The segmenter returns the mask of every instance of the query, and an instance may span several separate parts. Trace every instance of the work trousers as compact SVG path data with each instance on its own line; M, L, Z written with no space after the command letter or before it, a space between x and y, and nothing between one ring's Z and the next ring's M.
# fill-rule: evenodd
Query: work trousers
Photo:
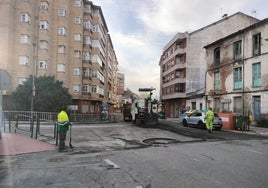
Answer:
M208 130L212 131L213 125L213 119L209 118L206 119L206 124L207 130Z
M59 135L59 148L60 150L65 148L66 133L67 132L60 132Z

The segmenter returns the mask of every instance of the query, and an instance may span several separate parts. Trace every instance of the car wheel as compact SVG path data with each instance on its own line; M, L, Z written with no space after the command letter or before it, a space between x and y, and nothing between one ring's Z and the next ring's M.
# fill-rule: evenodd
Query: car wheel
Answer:
M205 126L203 122L199 121L198 124L198 128L203 129L205 128Z
M188 126L187 122L184 118L183 122L183 126L186 126L184 127Z
M221 127L218 127L214 129L218 130L216 131L221 131Z

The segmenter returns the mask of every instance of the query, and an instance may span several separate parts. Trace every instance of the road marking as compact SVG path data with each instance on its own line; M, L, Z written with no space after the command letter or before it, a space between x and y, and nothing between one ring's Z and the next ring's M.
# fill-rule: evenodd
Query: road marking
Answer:
M120 167L112 161L109 159L104 159L104 163L105 161L109 166L110 168L119 169Z
M254 150L247 149L244 151L248 151L254 153L263 154L265 153Z

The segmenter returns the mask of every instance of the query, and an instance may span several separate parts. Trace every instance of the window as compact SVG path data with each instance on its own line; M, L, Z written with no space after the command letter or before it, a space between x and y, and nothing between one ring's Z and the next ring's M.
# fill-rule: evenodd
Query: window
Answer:
M242 40L238 41L233 44L233 59L236 60L240 60L242 57L242 41L240 41Z
M22 13L20 17L20 21L23 23L29 23L30 21L30 17L28 13Z
M40 40L39 47L40 45L40 49L48 49L48 41L44 40Z
M82 17L79 16L75 17L75 21L74 19L75 24L81 24L81 18Z
M97 25L93 25L92 28L93 33L94 32L98 32L99 30L99 26Z
M61 16L62 17L66 15L66 10L63 8L59 8L58 11L58 16Z
M92 85L91 90L92 88L92 93L96 93L97 91L97 86L96 85Z
M57 72L65 72L65 65L63 64L57 64Z
M27 56L19 56L19 64L22 65L29 65L29 57Z
M81 34L74 34L74 40L77 41L81 41Z
M87 14L91 14L91 6L89 5L85 5L84 8L84 13Z
M40 29L43 29L41 30L45 29L44 30L49 28L47 27L49 26L47 21L40 21Z
M80 90L80 85L74 85L73 88L73 92L79 92Z
M90 53L88 52L83 52L83 60L90 60Z
M253 56L256 56L261 54L261 33L257 33L259 34L253 35Z
M58 35L64 36L66 33L66 29L63 27L59 27L58 30Z
M90 21L84 21L84 29L89 31L91 27L91 25Z
M47 1L41 1L40 4L40 9L43 10L48 10L48 7L49 5Z
M92 86L84 84L83 86L82 84L82 92L92 93L91 92L92 88L90 87Z
M221 88L221 81L220 83L221 79L220 76L220 72L215 72L214 75L214 90L219 91Z
M83 68L83 78L87 79L92 77L92 70L89 68Z
M215 49L214 50L214 63L216 64L220 64L220 48L219 47Z
M75 50L74 53L74 57L76 58L80 58L81 54L82 53L78 50Z
M65 48L67 48L63 45L59 45L58 48L58 53L65 53Z
M85 36L83 40L84 47L89 48L92 46L91 41L91 40L90 36Z
M82 3L81 4L81 0L75 0L75 7L81 7Z
M80 75L80 69L78 68L74 68L73 71L73 75L78 76Z
M175 92L184 92L185 90L185 84L183 83L179 83L175 85Z
M20 37L20 43L25 44L29 44L30 42L30 36L26 34L22 34Z
M234 89L241 89L242 87L242 68L240 67L236 68L235 67L233 74L234 72Z
M256 63L252 65L252 75L253 87L260 87L261 85L261 63Z
M47 69L47 61L43 60L41 61L39 61L39 69Z

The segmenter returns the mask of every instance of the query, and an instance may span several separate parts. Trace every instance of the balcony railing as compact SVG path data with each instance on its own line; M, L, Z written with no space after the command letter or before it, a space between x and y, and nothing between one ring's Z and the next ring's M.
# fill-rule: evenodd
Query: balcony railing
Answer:
M163 93L162 98L164 100L170 99L181 98L186 98L186 93L184 92L178 92L170 94L166 94L164 95Z

